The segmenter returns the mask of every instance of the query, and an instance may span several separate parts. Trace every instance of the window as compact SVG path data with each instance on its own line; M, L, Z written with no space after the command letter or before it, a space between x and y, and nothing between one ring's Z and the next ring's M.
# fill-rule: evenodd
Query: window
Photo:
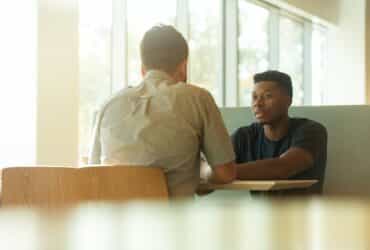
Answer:
M304 66L303 68L304 60L303 56L304 38L304 27L303 23L295 20L286 16L281 16L280 19L280 38L280 49L279 70L284 72L290 75L292 79L293 83L293 105L304 105Z
M253 85L253 75L258 72L264 71L269 68L269 20L270 14L268 10L245 0L239 0L239 37L238 42L239 52L238 50L239 58L239 66L238 70L239 74L239 104L242 106L249 106L251 103L251 93Z
M128 85L135 86L139 84L141 80L141 75L140 71L141 67L140 50L140 42L145 32L153 26L161 23L164 24L169 24L173 25L175 23L176 13L176 1L172 0L158 0L154 1L142 0L127 0L127 8L128 52L128 58L127 62L128 72Z
M189 21L190 26L189 39L190 55L189 68L190 82L200 86L210 91L220 106L222 100L220 79L221 77L221 51L221 1L217 0L189 0L189 12L190 16ZM209 11L209 6L212 6L212 11Z
M145 31L159 23L175 25L183 34L188 41L190 50L189 61L189 81L210 91L219 106L231 105L242 106L249 106L251 102L251 93L253 86L252 78L255 73L271 69L276 69L286 72L292 77L294 92L293 105L320 105L324 102L327 56L327 30L325 26L315 24L310 20L301 17L260 0L161 0L156 1L138 0L118 0L96 1L80 0L80 63L81 73L80 136L81 152L86 154L88 139L90 135L93 117L97 107L115 91L129 85L136 86L141 82L141 64L139 46Z
M112 93L111 74L111 46L112 10L111 1L98 1L80 0L80 64L80 101L79 124L79 129L80 151L83 155L87 154L87 148L91 133L94 115L97 109Z

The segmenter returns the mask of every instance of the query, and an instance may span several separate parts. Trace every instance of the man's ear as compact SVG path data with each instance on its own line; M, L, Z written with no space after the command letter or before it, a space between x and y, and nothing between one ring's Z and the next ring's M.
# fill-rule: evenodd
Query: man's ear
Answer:
M185 59L179 64L177 71L178 72L180 76L178 80L185 82L187 82L187 67L188 61L189 60Z
M141 73L142 77L144 77L147 71L145 65L142 64L141 67Z
M288 102L287 100L288 108L292 105L292 97L288 97Z

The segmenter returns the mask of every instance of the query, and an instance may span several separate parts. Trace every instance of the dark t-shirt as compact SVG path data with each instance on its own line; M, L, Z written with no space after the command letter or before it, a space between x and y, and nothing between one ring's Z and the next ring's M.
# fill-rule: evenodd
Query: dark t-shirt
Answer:
M278 141L272 141L266 138L264 134L264 130L262 125L258 123L254 123L249 126L239 128L232 136L232 140L236 157L236 163L244 163L252 161L274 158L278 157L290 148L295 147L301 148L307 150L312 156L314 160L313 166L289 178L290 179L317 179L320 181L308 189L302 190L295 190L280 192L278 193L322 193L327 154L327 133L325 127L314 121L301 118L290 118L288 134Z

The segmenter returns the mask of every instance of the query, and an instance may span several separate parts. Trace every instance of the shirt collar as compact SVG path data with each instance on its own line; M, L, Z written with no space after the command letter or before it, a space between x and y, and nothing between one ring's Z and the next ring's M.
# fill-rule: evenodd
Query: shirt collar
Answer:
M150 70L146 72L146 73L141 84L137 87L138 92L138 95L133 96L132 99L136 99L149 98L156 95L160 92L167 89L171 86L175 86L176 82L170 75L163 71L159 70Z
M157 84L163 83L167 85L171 85L176 83L175 81L170 75L163 71L159 70L150 70L145 74L144 79L145 80L143 81L152 83Z

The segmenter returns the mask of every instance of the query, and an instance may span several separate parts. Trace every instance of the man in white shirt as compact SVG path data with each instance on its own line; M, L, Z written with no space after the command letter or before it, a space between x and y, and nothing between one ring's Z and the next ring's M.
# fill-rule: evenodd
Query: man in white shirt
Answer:
M94 129L93 141L89 158L89 164L115 164L152 166L164 168L171 197L188 197L194 195L199 184L200 178L200 152L204 154L213 171L207 173L202 177L211 182L226 183L233 181L236 174L236 168L234 164L235 157L230 139L218 109L210 93L202 88L186 83L187 77L188 47L187 43L181 34L171 26L161 25L152 28L146 32L141 43L142 74L143 79L139 86L122 90L105 104L99 112Z

